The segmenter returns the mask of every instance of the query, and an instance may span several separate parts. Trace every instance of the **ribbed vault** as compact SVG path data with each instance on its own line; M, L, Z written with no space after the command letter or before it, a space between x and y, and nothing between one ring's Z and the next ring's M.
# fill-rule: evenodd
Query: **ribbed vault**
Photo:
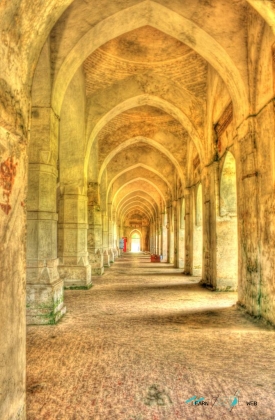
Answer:
M275 158L274 134L275 62L275 0L46 0L11 0L0 2L1 53L0 67L0 193L1 295L5 304L0 314L1 331L4 335L2 357L3 373L0 379L0 418L24 418L25 316L27 293L27 323L56 323L65 312L64 287L84 289L91 287L93 276L102 274L122 252L118 247L136 230L140 232L141 250L162 255L164 260L188 273L199 276L208 287L214 290L238 290L238 302L255 316L275 323L274 278L274 212Z

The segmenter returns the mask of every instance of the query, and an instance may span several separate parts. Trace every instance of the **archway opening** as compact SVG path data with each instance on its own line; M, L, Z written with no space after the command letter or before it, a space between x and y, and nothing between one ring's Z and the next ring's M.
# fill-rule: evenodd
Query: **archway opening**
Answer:
M178 243L177 250L178 248L177 257L177 267L180 268L184 268L185 260L185 199L183 198L182 197L180 201L179 199L178 210L178 218L179 222L178 235Z
M134 232L131 236L131 252L140 252L141 248L140 234L138 232Z
M195 276L202 276L202 249L203 243L202 220L202 186L200 183L196 190L195 197L195 210L194 215L195 221L194 225L193 244L193 265L192 274Z
M220 179L220 199L219 216L217 222L217 279L216 290L237 290L238 278L238 241L237 218L237 204L236 169L235 157L229 152L227 152L223 166Z

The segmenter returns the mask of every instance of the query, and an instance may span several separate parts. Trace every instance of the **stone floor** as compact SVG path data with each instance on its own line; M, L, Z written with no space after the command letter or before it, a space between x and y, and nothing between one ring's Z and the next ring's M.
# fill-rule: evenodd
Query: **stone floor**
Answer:
M124 254L102 277L94 278L94 287L88 291L65 291L65 298L68 313L57 326L28 326L27 371L27 404L28 420L78 420L82 419L105 420L242 419L275 419L275 331L270 327L246 315L234 305L238 296L234 293L214 293L200 287L196 278L184 276L181 271L168 264L150 263L149 258L142 254ZM194 396L204 399L202 404L186 403ZM258 405L246 405L251 401Z

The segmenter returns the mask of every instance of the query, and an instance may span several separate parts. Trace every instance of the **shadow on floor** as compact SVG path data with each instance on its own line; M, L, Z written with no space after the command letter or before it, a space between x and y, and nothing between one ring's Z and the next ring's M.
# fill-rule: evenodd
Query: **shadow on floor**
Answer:
M274 328L268 325L261 320L255 319L244 313L234 304L226 308L218 308L192 309L189 308L180 312L178 311L166 311L166 313L161 313L157 314L153 313L148 313L137 316L128 316L126 321L130 324L139 324L154 325L157 327L179 326L184 326L183 333L186 328L191 329L204 330L213 329L231 331L229 330L250 331L248 330L255 331L255 327L261 330L274 332Z

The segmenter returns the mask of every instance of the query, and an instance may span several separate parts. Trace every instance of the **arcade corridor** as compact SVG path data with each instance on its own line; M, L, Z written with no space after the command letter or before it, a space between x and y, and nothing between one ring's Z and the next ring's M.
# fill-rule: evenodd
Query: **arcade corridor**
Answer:
M233 419L275 419L274 330L267 325L246 315L236 307L237 293L211 292L198 285L198 278L184 276L181 269L176 269L170 264L151 264L148 256L142 253L122 255L102 276L93 278L94 286L89 290L65 290L65 302L69 311L57 325L27 326L27 420L116 420ZM185 402L193 396L204 397L205 405L193 405ZM240 403L229 411L229 405L236 393ZM246 405L251 401L256 401L258 405Z

